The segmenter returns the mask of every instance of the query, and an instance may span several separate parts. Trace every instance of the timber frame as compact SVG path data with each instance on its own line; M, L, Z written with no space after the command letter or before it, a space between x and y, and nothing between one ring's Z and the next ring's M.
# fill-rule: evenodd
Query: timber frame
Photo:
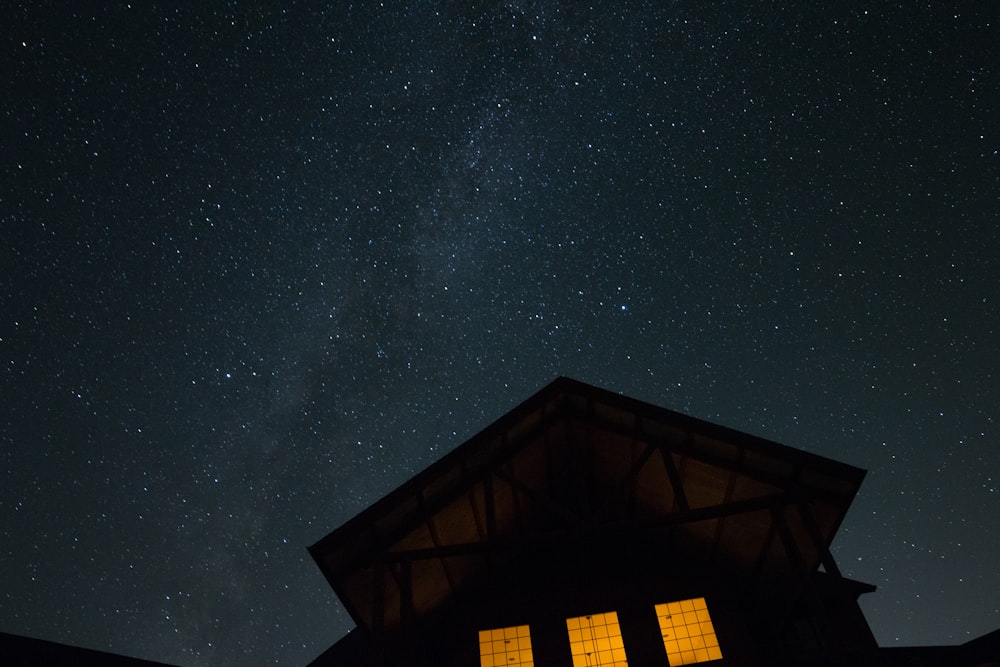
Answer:
M825 576L842 579L829 547L864 477L864 470L560 377L475 436L311 547L311 554L360 629L367 637L389 637L471 594L520 553L564 545L621 542L655 544L669 553L726 568L771 595L778 580L784 593L775 603L787 616L796 604L821 611L814 576L822 566Z

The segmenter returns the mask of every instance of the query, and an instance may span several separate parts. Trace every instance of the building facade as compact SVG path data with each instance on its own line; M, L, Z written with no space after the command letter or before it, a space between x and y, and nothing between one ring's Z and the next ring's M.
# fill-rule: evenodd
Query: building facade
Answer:
M464 444L310 548L311 554L358 626L312 664L349 666L524 667L668 666L685 664L754 665L999 665L996 633L962 647L880 650L857 603L875 587L843 578L829 548L865 475L863 470L560 377Z

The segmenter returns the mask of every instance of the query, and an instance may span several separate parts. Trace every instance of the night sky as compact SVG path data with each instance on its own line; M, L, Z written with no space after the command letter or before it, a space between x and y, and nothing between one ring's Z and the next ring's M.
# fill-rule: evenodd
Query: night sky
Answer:
M305 549L560 374L864 468L869 474L834 545L844 574L880 587L862 602L880 644L959 643L1000 626L1000 161L996 3L690 3L513 2L249 3L4 3L0 163L0 630L186 665L306 663L353 626Z

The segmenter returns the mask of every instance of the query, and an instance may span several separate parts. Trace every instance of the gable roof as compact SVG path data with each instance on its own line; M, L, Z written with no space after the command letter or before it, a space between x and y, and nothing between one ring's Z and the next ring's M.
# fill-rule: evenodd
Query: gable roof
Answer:
M527 545L555 545L589 539L670 532L672 544L684 553L754 577L800 576L824 566L827 573L840 577L828 548L865 475L863 470L565 378L558 378L475 436L309 548L310 553L361 630L377 635L404 627L410 618L434 612L503 565L507 557Z

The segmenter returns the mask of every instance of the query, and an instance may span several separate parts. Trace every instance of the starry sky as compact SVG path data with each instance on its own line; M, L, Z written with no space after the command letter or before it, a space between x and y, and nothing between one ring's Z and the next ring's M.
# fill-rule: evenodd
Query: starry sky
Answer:
M560 374L865 468L869 474L834 544L844 574L879 586L862 604L882 645L962 642L1000 626L1000 389L998 19L994 3L631 2L453 2L4 3L0 184L0 630L186 665L306 663L353 626L305 549Z

